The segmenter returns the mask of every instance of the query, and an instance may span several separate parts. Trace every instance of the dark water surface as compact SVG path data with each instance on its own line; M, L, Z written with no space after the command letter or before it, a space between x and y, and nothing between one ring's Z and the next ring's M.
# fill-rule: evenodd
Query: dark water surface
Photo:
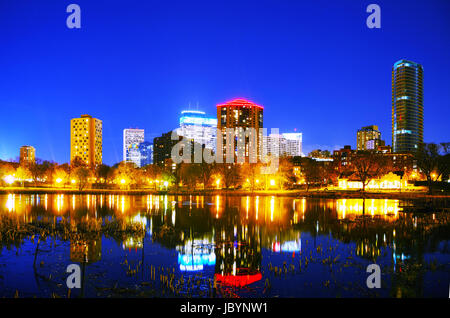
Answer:
M278 297L449 297L450 267L450 218L448 213L409 214L399 211L403 201L378 199L321 199L270 197L179 196L65 195L10 195L0 195L0 297ZM68 264L79 264L82 271L82 288L69 291L66 284ZM381 289L370 289L366 287L367 266L373 262L381 266ZM109 230L95 232L107 224Z

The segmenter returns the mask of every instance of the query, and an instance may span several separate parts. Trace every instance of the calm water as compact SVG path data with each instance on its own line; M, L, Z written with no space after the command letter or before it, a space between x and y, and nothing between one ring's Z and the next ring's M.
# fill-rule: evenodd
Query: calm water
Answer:
M66 266L79 263L83 273L82 289L72 289L70 297L381 297L449 297L450 267L450 216L442 213L412 215L400 212L401 201L373 199L318 199L267 197L180 196L64 195L0 195L1 240L0 245L0 297L68 297ZM380 264L381 272L381 289L368 289L366 267L373 263ZM122 230L131 224L136 231L87 232L78 230L78 234L69 233L78 227L91 228L104 224L117 225ZM34 229L35 233L11 236L12 231L20 232L23 228Z

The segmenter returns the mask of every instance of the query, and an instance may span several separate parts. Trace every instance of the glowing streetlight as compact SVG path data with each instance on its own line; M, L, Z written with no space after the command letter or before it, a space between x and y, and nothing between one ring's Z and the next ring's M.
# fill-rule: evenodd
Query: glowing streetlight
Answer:
M217 179L216 182L217 189L219 189L220 183L220 179Z
M61 178L57 178L56 181L57 185L58 184L62 182L62 179Z
M120 182L121 184L125 184L126 182L126 180L125 179L121 179Z
M273 186L275 186L275 180L273 179L270 180L270 185Z
M12 175L8 175L4 177L4 181L8 184L11 184L15 182L15 177Z
M71 181L72 184L75 184L76 182L75 178L74 180L73 178Z

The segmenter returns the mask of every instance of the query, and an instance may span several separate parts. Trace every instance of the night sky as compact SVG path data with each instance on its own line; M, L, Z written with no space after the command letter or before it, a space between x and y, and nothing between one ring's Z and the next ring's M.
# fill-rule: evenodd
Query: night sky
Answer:
M87 113L103 121L103 157L106 164L113 164L122 160L122 132L124 128L136 127L145 129L147 140L177 127L181 110L189 108L203 110L209 115L216 117L216 104L238 97L246 98L264 106L264 127L279 128L282 132L303 131L304 153L317 148L332 150L347 144L356 147L356 131L364 125L378 125L387 144L391 144L391 71L393 63L405 57L424 66L424 142L450 141L450 132L448 128L450 92L450 0L397 1L391 0L296 1L232 0L187 1L97 0L0 0L0 160L16 159L21 145L33 145L39 158L64 163L70 160L70 119ZM81 6L81 29L67 29L66 24L66 8L71 2ZM366 25L366 6L376 2L381 8L381 29L369 29Z

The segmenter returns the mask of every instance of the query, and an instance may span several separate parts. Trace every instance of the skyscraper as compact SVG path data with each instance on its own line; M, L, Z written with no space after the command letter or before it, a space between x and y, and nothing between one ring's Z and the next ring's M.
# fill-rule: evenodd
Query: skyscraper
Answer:
M71 161L78 157L87 165L93 166L102 164L102 121L98 119L94 118L89 115L81 115L81 118L75 118L71 120Z
M166 160L171 159L172 148L178 143L180 138L174 138L177 140L172 140L172 131L168 131L170 132L164 133L160 136L153 139L153 163L161 166L165 166Z
M20 149L20 157L19 161L21 165L28 166L35 163L35 148L32 146L22 146Z
M374 148L371 149L376 149L380 144L381 146L381 134L378 128L378 126L374 125L363 127L357 131L357 150L367 150L371 147L372 143Z
M191 141L195 142L215 151L216 147L217 119L215 118L206 117L205 112L201 111L190 110L182 111L180 119L180 127L176 130L178 135L186 138Z
M139 148L140 158L140 167L144 167L150 164L153 164L153 144L147 141L143 141L145 142L140 143L138 147Z
M394 64L392 71L392 142L393 152L399 153L410 152L414 152L423 142L423 69L422 65L406 60L400 60Z
M144 129L133 129L123 129L123 161L128 162L133 162L137 167L141 167L140 157L139 144L144 142Z
M250 140L249 136L245 137L245 143L241 142L241 144L244 144L243 149L238 149L238 137L235 137L235 153L237 157L238 151L244 154L245 160L247 163L252 152L256 152L256 157L259 158L259 150L262 144L262 134L260 134L259 129L263 127L263 107L247 100L243 99L234 99L234 100L221 104L217 104L217 110L218 128L222 133L222 143L224 158L227 156L226 150L227 146L226 141L227 137L225 132L229 128L234 129L235 135L238 136L240 131L245 131L246 128L254 128L256 132L256 143Z

